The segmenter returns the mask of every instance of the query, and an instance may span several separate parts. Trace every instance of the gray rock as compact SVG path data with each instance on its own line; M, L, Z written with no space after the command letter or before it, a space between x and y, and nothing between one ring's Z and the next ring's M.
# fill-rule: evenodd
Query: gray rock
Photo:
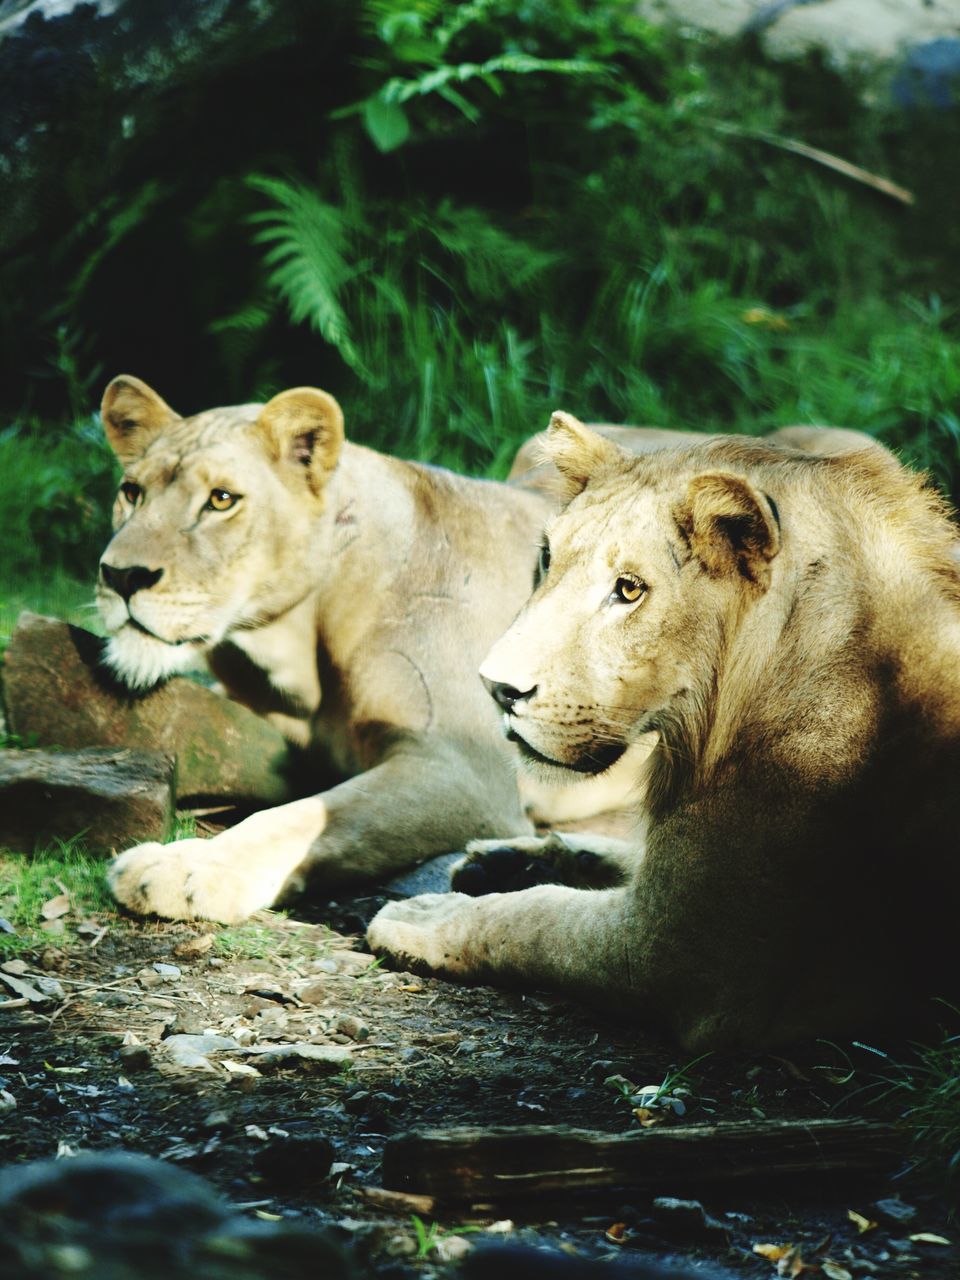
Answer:
M698 27L725 36L756 35L767 53L776 58L800 57L814 50L821 52L829 63L838 68L898 61L913 46L957 37L958 17L956 4L898 0L640 0L638 10L651 21Z
M140 697L118 685L100 664L102 639L59 620L26 612L20 615L4 659L2 674L4 701L11 732L39 747L73 748L111 746L167 752L177 758L177 794L181 797L209 797L277 804L292 796L283 772L288 762L287 743L274 727L245 708L192 681L179 677Z
M240 1047L237 1041L230 1037L213 1034L194 1035L188 1034L175 1034L161 1041L160 1048L168 1059L178 1066L189 1069L213 1069L207 1055L211 1053L236 1050Z
M904 1202L898 1198L894 1197L878 1200L874 1206L880 1215L888 1221L902 1226L910 1223L917 1217L917 1209L913 1206Z
M206 79L235 71L273 51L294 45L298 35L297 7L280 0L263 0L237 5L231 0L181 0L168 6L145 0L17 0L0 6L0 222L0 240L10 252L22 238L36 234L37 221L66 206L89 210L103 197L103 174L116 174L150 138L181 125L184 107Z
M245 1048L244 1052L251 1056L256 1066L261 1069L301 1063L317 1071L335 1073L350 1065L353 1060L353 1054L349 1049L336 1045L321 1045L304 1042L294 1042L281 1044L264 1044Z
M709 1215L700 1201L665 1196L654 1198L652 1205L653 1215L657 1222L659 1234L673 1240L704 1240L722 1238L728 1234L728 1229L720 1222Z
M452 868L464 857L463 853L452 853L439 856L413 869L395 877L385 885L385 891L398 897L405 898L433 892L448 892L450 888L450 879Z
M92 749L64 752L32 750L0 750L0 845L28 853L53 841L81 834L88 849L102 852L123 848L147 840L162 840L171 833L174 821L174 760L162 752L119 749Z

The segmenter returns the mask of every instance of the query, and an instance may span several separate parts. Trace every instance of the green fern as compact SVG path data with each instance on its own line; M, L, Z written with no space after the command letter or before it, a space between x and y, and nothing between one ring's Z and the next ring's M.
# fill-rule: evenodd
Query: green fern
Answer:
M268 247L263 259L269 270L268 282L286 301L293 324L307 323L338 351L344 362L359 373L365 368L354 343L340 295L345 285L364 267L347 260L348 228L342 212L302 185L263 175L253 175L246 180L249 186L271 200L272 208L250 214L250 223L261 228L254 237L254 243Z

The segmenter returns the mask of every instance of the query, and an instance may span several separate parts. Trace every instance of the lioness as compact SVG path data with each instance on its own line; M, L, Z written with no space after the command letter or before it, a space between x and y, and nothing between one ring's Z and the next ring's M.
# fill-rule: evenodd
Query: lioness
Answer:
M813 1034L845 1032L906 1011L916 990L946 995L955 985L960 745L960 585L953 530L940 498L882 449L818 456L744 439L720 439L636 458L564 414L555 414L547 438L548 454L564 479L568 506L547 525L535 594L481 666L483 677L527 766L540 774L604 770L642 735L656 731L633 850L606 848L616 865L600 862L610 888L582 890L556 883L488 896L428 895L384 907L368 929L372 948L423 970L474 980L553 987L664 1025L688 1048L771 1044ZM497 889L504 850L475 854L459 875L473 889Z
M267 404L218 409L182 419L142 380L125 375L112 380L101 403L105 432L125 469L114 510L115 534L102 556L96 597L108 634L107 663L135 691L205 662L231 696L274 720L291 741L320 750L326 787L321 794L258 813L210 840L141 845L120 855L108 875L118 901L141 913L236 922L317 880L325 886L385 876L482 835L533 831L518 796L512 753L475 671L481 657L525 601L543 524L556 505L535 476L517 486L464 478L436 468L395 460L344 440L342 411L330 395L308 387L283 392ZM552 813L567 817L619 804L621 784L612 776L567 793Z

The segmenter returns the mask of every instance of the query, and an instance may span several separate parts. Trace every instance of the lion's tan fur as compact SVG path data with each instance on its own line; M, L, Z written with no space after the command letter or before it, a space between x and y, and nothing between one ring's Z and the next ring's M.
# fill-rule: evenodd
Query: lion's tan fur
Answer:
M590 767L651 731L656 733L627 884L592 892L555 885L473 899L454 894L387 906L370 926L374 948L427 968L469 978L553 986L663 1024L688 1046L778 1043L800 1035L845 1033L908 1014L918 991L949 996L953 982L952 922L959 904L956 779L960 758L960 595L955 532L936 493L881 449L811 455L754 441L721 439L633 458L566 415L556 415L546 447L563 477L569 504L547 527L553 557L542 585L481 667L488 681L519 693L509 717L510 728L540 770ZM645 588L635 604L616 594L623 578Z

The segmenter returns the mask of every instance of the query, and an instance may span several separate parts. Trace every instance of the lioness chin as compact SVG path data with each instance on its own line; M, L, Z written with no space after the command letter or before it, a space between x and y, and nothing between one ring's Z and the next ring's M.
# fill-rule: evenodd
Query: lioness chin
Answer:
M526 766L541 773L601 769L645 734L658 735L646 764L635 840L628 848L599 850L607 888L584 890L557 883L486 896L432 895L386 906L370 924L369 943L403 964L468 980L552 987L665 1027L689 1047L775 1044L806 1035L842 1034L899 1018L916 1006L917 993L952 995L960 885L957 850L960 815L960 587L954 530L938 497L882 449L812 456L755 441L720 439L636 458L564 414L556 414L545 445L566 486L567 507L547 524L535 594L483 662L482 674ZM498 888L510 841L478 849L454 880L476 892ZM529 838L516 844L525 858L538 848ZM549 862L559 843L540 849Z

